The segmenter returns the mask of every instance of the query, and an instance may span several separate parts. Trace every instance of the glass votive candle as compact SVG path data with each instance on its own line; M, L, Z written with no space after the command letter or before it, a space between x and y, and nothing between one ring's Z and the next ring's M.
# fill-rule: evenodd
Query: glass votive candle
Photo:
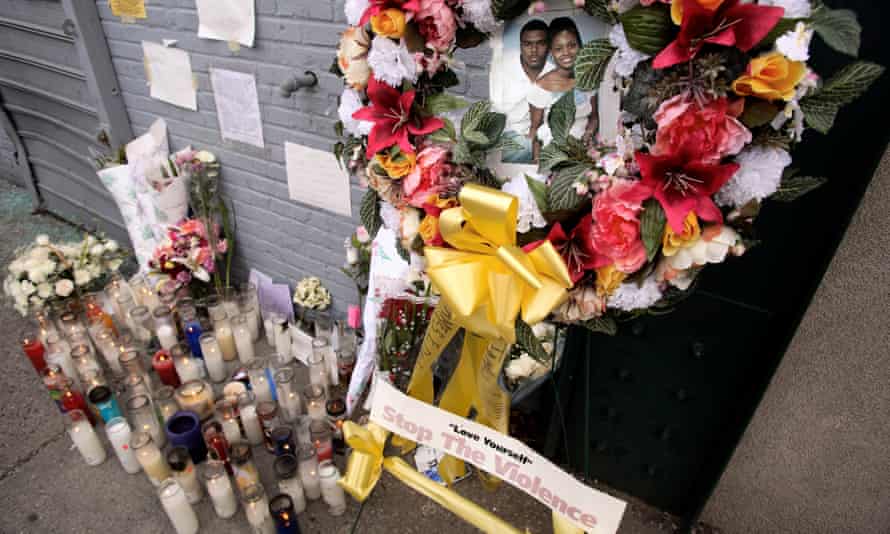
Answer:
M310 425L313 420L307 415L299 418L295 425L296 429L297 443L299 447L308 446L312 446L310 427Z
M163 447L166 443L166 436L161 427L149 396L145 394L139 394L129 398L126 403L129 418L132 428L141 431L148 432L158 447Z
M133 397L140 395L144 395L150 398L151 395L149 387L146 383L146 379L145 375L137 374L127 374L123 381L123 385L126 399L128 400Z
M204 333L200 320L198 318L196 310L193 308L180 308L180 312L182 323L182 327L186 340L192 353L199 358L203 357L199 340L201 335Z
M165 424L166 433L170 440L172 446L183 446L188 450L193 462L198 464L206 460L208 451L202 435L200 420L194 412L188 411L179 411L172 416Z
M332 434L330 424L325 420L313 420L310 424L310 432L312 444L315 449L319 461L331 460L333 456Z
M316 384L312 384L304 387L304 394L306 401L307 413L312 420L324 420L327 416L325 402L325 390L323 386Z
M243 381L239 380L232 380L226 384L223 388L222 395L223 398L228 398L232 400L237 401L238 396L242 393L247 391L247 387Z
M57 333L49 333L46 339L46 349L45 360L48 365L58 365L62 370L66 376L73 379L77 379L77 371L71 358L70 353L70 347L67 342L60 337Z
M95 408L102 420L107 424L113 419L122 417L122 413L110 387L103 385L92 388L88 394L89 401Z
M356 355L354 349L342 349L336 352L337 358L337 365L340 382L348 384L355 367L356 359Z
M158 375L162 384L178 388L181 383L175 367L175 363L170 353L163 349L156 352L152 359L152 364L153 368Z
M133 450L140 465L152 484L156 487L160 486L163 481L171 477L171 472L160 450L153 440L148 432L137 431L131 434L130 447Z
M153 392L153 400L157 414L164 425L180 408L175 398L175 389L171 386L162 386Z
M168 350L178 343L178 333L171 308L165 305L161 305L154 309L152 313L154 320L154 332L162 348Z
M276 352L284 354L290 354L290 347L291 343L290 334L288 328L287 318L283 315L273 312L268 315L272 325L274 342L272 344L275 348Z
M254 343L258 341L259 337L259 314L257 313L255 305L248 299L242 297L240 301L239 307L241 315L246 318L248 330L250 332L251 338Z
M190 503L186 493L177 479L168 479L161 484L158 490L158 494L162 507L165 511L177 534L196 534L199 529L199 521Z
M226 397L215 402L215 415L218 422L220 423L222 430L229 445L232 445L243 442L243 438L241 432L238 411L238 405L237 400Z
M279 415L278 404L274 401L263 401L257 403L256 414L263 430L264 442L267 451L274 453L275 449L275 445L272 440L271 433L273 429L281 425Z
M259 421L256 410L256 401L254 393L250 391L246 391L238 396L238 408L241 421L247 441L252 447L263 443L264 439L261 423Z
M192 357L188 351L177 351L178 345L171 349L171 354L177 374L181 382L183 383L203 378L204 370L204 364L202 359Z
M108 385L108 382L104 374L101 369L96 369L85 372L83 378L84 386L88 393L94 388L100 386Z
M137 350L131 349L127 349L120 352L118 359L120 366L125 374L138 375L146 377L145 383L150 384L149 376L147 371L143 364L141 353Z
M271 387L266 371L266 362L264 358L257 358L247 366L247 370L250 383L250 387L256 397L258 402L271 401L273 398Z
M223 465L218 463L209 462L204 471L204 476L208 494L210 497L214 510L218 517L225 519L230 518L237 512L237 500L235 495L227 472Z
M294 438L294 431L289 427L282 426L274 428L271 432L270 435L275 448L274 452L277 457L285 454L294 454L297 452L297 448Z
M46 367L46 363L44 358L45 348L37 333L33 333L29 332L23 336L21 343L22 349L37 373L40 374Z
M300 534L300 531L297 518L297 513L292 498L286 494L279 494L271 499L269 503L269 511L274 522L276 534Z
M59 317L60 325L61 330L66 339L70 340L75 337L88 332L86 328L75 313L69 311L61 314Z
M305 497L310 500L315 500L321 498L320 481L318 471L318 459L316 455L314 447L308 446L306 447L301 447L298 455L299 465L298 470L304 491Z
M273 469L275 473L278 484L279 491L291 497L294 507L296 513L301 513L305 511L306 505L306 501L302 485L299 478L298 471L299 463L297 457L293 454L284 454L276 458L273 464Z
M224 382L227 376L225 359L220 345L215 334L211 333L203 333L199 339L204 361L209 377L213 382L218 383Z
M242 502L248 522L252 527L254 534L276 534L275 523L270 514L269 509L269 503L264 490L261 484L257 483L245 488L242 494Z
M130 330L136 340L145 343L151 342L152 336L151 312L147 306L136 306L129 310L129 318Z
M118 360L119 354L114 337L114 333L110 330L106 329L97 333L94 341L97 349L111 370L116 375L122 375L123 371Z
M229 465L229 444L225 437L222 426L219 422L211 420L203 425L202 430L203 437L208 450L208 455L211 460L224 463Z
M93 357L91 346L83 343L73 345L70 355L75 367L79 380L83 385L85 382L83 378L86 372L102 369Z
M224 361L234 361L238 356L237 349L235 343L231 322L225 309L215 309L210 318L213 323L215 335L220 348L221 353Z
M289 423L296 421L301 412L301 398L297 388L295 370L291 368L283 368L275 372L274 379L277 390L277 397L283 420Z
M256 285L250 282L247 282L239 286L239 291L241 312L243 313L247 312L248 307L250 307L258 322L260 318L260 310L257 287Z
M166 459L174 478L180 485L184 491L189 503L194 504L201 501L203 494L202 487L197 476L197 471L187 448L182 446L175 446L167 452Z
M233 318L231 322L233 335L239 359L244 364L248 364L255 359L254 342L249 327L247 317L243 314Z
M65 413L65 419L67 431L73 442L86 463L91 466L95 466L103 463L107 456L104 448L86 414L81 410L74 409Z
M244 492L250 486L261 483L259 473L253 461L251 449L247 444L242 443L233 446L230 452L230 462L236 484L240 492Z
M213 415L214 401L214 395L210 385L200 380L194 380L185 383L176 389L175 397L178 404L182 410L194 412L201 420L205 420L209 418Z
M334 516L342 515L346 509L346 501L344 492L337 482L341 474L332 460L320 461L318 468L322 497L329 507L329 513Z
M141 471L141 467L133 450L130 446L131 432L130 427L125 418L121 417L117 417L107 422L105 428L107 436L113 450L125 472L129 474L134 474Z
M316 338L332 339L334 324L332 317L326 312L317 313L314 323L314 333Z
M53 364L48 364L42 373L42 380L52 400L54 401L61 412L65 411L62 406L62 381L66 378L60 366Z
M38 326L38 330L37 334L40 341L45 343L47 334L53 332L57 333L57 328L52 316L52 312L48 309L44 309L38 310L34 313L34 318Z
M329 348L328 340L320 337L312 340L312 353L309 358L309 376L310 384L318 385L324 388L326 392L329 383L328 376L328 370L327 363L325 358Z
M326 404L328 418L332 425L334 452L342 451L345 447L342 430L343 425L346 419L346 404L343 399L338 398L329 400Z
M90 410L84 397L80 391L76 388L73 379L66 377L59 380L59 384L61 391L60 401L62 410L65 412L76 410L82 411L89 420L91 424L95 424L95 418Z

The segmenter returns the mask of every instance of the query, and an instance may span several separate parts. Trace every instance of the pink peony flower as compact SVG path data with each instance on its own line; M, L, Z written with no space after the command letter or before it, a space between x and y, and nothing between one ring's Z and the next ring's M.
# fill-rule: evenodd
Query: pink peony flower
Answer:
M420 34L424 37L427 46L440 51L447 51L451 46L454 40L457 27L457 23L452 9L442 0L420 0L420 8L415 18Z
M616 180L610 188L597 195L593 202L593 228L592 237L594 250L613 261L617 269L625 273L632 273L640 268L646 262L647 256L641 237L639 215L642 209L642 203L651 193L638 182L626 180Z
M743 112L744 100L731 103L725 98L713 99L701 106L687 94L681 94L662 103L654 116L658 126L655 146L652 152L656 156L679 155L691 160L699 160L708 164L716 164L725 156L738 154L752 139L752 133L736 118Z
M404 198L411 206L422 207L430 195L435 195L444 189L446 173L451 169L447 162L448 150L438 146L429 146L418 153L414 170L402 180Z

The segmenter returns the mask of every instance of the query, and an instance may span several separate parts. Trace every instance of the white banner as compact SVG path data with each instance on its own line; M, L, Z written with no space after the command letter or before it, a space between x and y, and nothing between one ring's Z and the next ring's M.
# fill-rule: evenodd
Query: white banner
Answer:
M495 475L532 496L583 530L605 534L616 534L627 503L585 485L519 441L482 425L409 397L382 380L377 380L371 413L372 421L396 434L462 459L478 468Z

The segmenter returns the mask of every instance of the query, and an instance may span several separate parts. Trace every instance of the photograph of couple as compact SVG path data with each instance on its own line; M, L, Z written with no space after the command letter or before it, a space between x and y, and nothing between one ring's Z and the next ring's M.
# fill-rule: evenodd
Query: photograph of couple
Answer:
M540 149L552 140L547 118L551 105L568 92L573 92L576 109L575 119L570 132L573 136L588 142L598 134L600 122L598 91L581 91L575 87L574 70L575 60L584 43L607 35L609 26L582 11L581 9L549 9L545 13L522 16L506 23L499 40L495 39L491 76L491 97L493 109L507 116L506 132L522 149L502 152L502 162L510 164L533 164L537 162Z

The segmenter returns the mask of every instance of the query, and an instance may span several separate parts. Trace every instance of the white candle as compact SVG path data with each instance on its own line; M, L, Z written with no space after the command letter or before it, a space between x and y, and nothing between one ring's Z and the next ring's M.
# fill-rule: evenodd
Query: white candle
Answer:
M205 420L212 415L214 408L214 394L212 388L209 384L202 381L193 381L182 384L176 391L175 396L177 403L182 410L195 412L201 420Z
M306 500L301 482L298 477L293 477L291 478L279 480L279 491L291 497L294 505L294 509L297 514L303 513L306 508Z
M311 500L315 500L321 497L320 481L318 471L318 462L314 450L310 448L301 449L299 468L299 474L306 498Z
M251 404L240 407L240 416L249 445L255 446L263 443L264 437L261 425L256 414L256 408L254 404Z
M221 423L225 437L229 444L232 445L242 442L243 440L237 418L229 418L227 419L222 419Z
M286 422L292 422L296 420L300 414L301 410L301 401L298 393L291 391L285 393L279 389L278 402L284 418Z
M199 527L198 519L181 486L176 480L171 479L165 481L158 491L159 498L163 507L175 529L178 534L197 534Z
M305 389L305 394L307 402L307 413L311 419L318 420L324 420L327 418L326 405L325 407L326 398L323 387L317 384L315 385L311 385Z
M328 460L321 463L318 467L322 496L324 500L329 506L329 511L331 515L338 516L343 514L346 509L346 503L344 491L336 482L340 477L340 473L332 461Z
M275 348L277 353L284 355L291 354L291 338L289 329L283 321L282 323L275 324Z
M235 298L228 298L223 301L223 306L225 310L228 317L233 317L237 316L240 312L237 299Z
M203 334L200 338L202 352L209 376L211 380L218 383L224 381L227 376L224 359L220 344L217 342L217 338L212 334Z
M171 477L171 472L161 452L151 439L149 434L145 432L136 432L131 437L131 448L135 449L137 460L148 478L155 487L159 487L164 480Z
M269 401L273 400L270 384L265 374L251 374L250 378L251 384L251 388L254 393L257 402Z
M95 466L103 463L106 458L106 452L88 419L78 410L74 410L81 414L82 419L72 422L68 429L69 434L76 447L88 465Z
M157 328L156 334L159 342L163 349L168 350L178 343L177 331L172 325L163 324Z
M237 511L237 501L230 481L224 469L217 465L215 469L208 469L206 487L211 499L214 510L218 516L225 519L233 516Z
M253 342L258 341L259 337L259 322L257 314L252 311L245 314L247 319L247 325Z
M296 425L296 433L298 446L312 446L310 425L313 418L305 416L300 418Z
M106 424L106 432L111 446L123 468L129 474L134 474L141 471L141 467L130 445L131 430L126 420L122 417L115 417Z
M202 377L201 369L202 367L201 360L192 357L188 355L184 355L174 360L174 365L181 382L185 383L192 380L196 380Z
M230 398L233 400L237 401L238 396L242 393L247 391L247 389L243 382L237 381L231 381L224 386L222 394L224 398Z
M253 528L256 534L275 534L275 527L269 511L268 501L264 493L257 498L253 498L246 496L244 505L246 518ZM252 485L247 491L256 490ZM257 491L262 492L262 488Z
M65 344L66 352L56 352L45 357L46 364L51 364L58 365L62 370L65 376L74 380L75 384L79 385L78 377L75 366L72 359L68 353L71 349L67 349L67 344Z
M234 339L238 355L238 357L243 364L248 364L255 359L255 355L253 341L249 328L247 328L247 320L237 322L234 331Z
M222 354L223 360L228 361L235 360L238 356L234 338L231 328L227 326L217 326L214 331Z
M275 347L275 337L274 324L272 320L266 317L263 322L264 331L267 343L271 346Z

